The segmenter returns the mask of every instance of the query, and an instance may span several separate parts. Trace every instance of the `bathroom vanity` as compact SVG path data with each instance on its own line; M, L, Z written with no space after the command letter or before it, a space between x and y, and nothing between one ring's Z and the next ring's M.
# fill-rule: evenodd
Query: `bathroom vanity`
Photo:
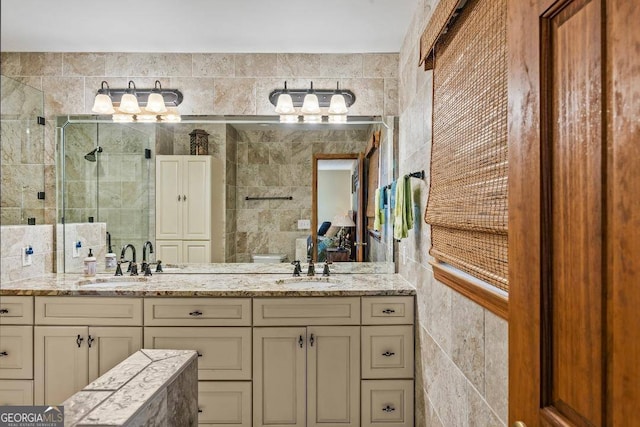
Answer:
M6 358L0 359L0 404L46 404L59 403L139 349L192 349L198 352L199 425L237 426L289 425L294 426L413 426L414 362L414 288L396 274L347 274L324 277L292 277L280 274L177 274L154 276L150 279L126 277L84 280L76 275L63 275L9 284L0 288L0 326Z

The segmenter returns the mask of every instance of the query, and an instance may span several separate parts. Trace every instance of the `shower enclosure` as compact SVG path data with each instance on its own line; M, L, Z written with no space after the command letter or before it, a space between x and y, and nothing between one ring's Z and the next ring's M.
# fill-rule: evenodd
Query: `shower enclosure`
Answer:
M0 134L1 145L0 150L2 165L1 172L1 188L0 221L1 225L45 224L45 173L50 173L53 179L54 164L46 165L44 143L44 97L43 92L20 82L2 75L1 77ZM54 200L52 193L49 200Z

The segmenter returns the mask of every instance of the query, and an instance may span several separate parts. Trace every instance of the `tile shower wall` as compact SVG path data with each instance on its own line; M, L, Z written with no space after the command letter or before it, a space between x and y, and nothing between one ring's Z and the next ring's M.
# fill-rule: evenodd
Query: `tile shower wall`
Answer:
M506 426L508 397L508 368L507 322L433 278L433 273L429 263L430 229L423 219L429 188L429 177L422 182L412 178L416 225L408 237L399 243L398 272L417 287L418 295L418 316L416 340L416 426ZM422 169L429 171L431 148L432 72L426 72L418 66L420 37L438 0L420 0L405 38L400 55L399 118L399 175Z
M38 277L50 272L54 257L53 236L53 225L37 225L33 226L23 225L2 225L0 229L0 283L6 283L17 280ZM32 262L31 266L23 266L22 261L23 250L27 245L33 248Z
M236 240L236 261L241 262L250 262L251 253L276 253L287 254L289 261L294 259L296 238L306 238L309 234L308 230L301 231L297 230L297 219L311 219L312 189L312 154L317 153L355 153L364 151L370 134L368 128L357 130L321 130L317 131L275 130L239 130L237 143ZM274 196L292 196L293 200L246 201L245 196L257 197Z
M226 168L225 207L226 211L225 216L226 219L225 224L225 262L237 262L237 217L236 202L237 180L237 161L238 133L232 126L226 125Z

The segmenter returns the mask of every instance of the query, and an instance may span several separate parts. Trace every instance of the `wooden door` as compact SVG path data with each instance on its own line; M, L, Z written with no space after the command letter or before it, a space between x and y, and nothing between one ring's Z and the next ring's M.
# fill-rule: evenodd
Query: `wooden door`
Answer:
M142 327L90 327L87 338L87 342L89 362L89 382L93 381L99 377L134 353L142 348Z
M183 208L183 239L202 240L209 240L211 237L211 177L210 172L211 160L211 156L183 156L182 174L183 174L182 202Z
M306 423L306 390L305 385L306 347L307 340L305 327L289 327L287 328L254 328L253 337L254 346L253 363L253 427L267 426L276 427L287 426L304 427Z
M182 238L182 212L183 206L182 195L182 180L183 180L181 156L156 156L156 239L178 239Z
M41 327L35 326L34 331L34 382L35 390L34 401L36 405L58 405L88 384L88 355L87 336L88 328L83 326L47 326Z
M324 426L328 427L347 426L358 427L360 423L360 326L315 326L307 328L307 427Z
M530 426L635 426L640 405L640 316L637 308L640 303L640 163L640 121L640 88L637 71L640 67L640 6L625 0L539 0L528 2L508 2L509 118L509 420Z

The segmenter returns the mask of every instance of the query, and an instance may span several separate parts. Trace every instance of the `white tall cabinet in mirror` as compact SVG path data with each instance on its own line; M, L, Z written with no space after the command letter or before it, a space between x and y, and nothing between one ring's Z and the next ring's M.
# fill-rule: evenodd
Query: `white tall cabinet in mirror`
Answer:
M156 160L156 258L170 264L224 262L224 174L224 169L221 160L208 156L168 155L157 155Z

